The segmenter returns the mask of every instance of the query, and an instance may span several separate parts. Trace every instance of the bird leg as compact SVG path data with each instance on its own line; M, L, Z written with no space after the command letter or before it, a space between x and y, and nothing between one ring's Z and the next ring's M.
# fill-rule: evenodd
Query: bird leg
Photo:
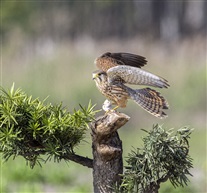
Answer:
M116 106L111 110L116 111L117 108L118 110L119 106L118 105Z
M120 107L118 105L113 108L112 109L112 104L110 100L106 99L103 104L102 107L102 108L106 113L105 114L109 113L110 112L116 112L116 108L117 109Z
M103 104L102 107L102 108L106 113L110 111L112 108L112 104L110 100L106 99Z
M102 108L106 113L105 114L109 113L110 112L116 112L116 109L120 106L117 106L113 108L112 109L112 104L110 100L106 99L103 104L102 107Z

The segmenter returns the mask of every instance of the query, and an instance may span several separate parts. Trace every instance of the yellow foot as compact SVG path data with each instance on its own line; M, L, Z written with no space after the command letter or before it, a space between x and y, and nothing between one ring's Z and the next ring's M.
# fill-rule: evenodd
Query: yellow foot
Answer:
M116 109L120 107L118 106L117 106L112 109L111 109L108 110L104 113L107 114L111 112L116 112Z
M105 110L105 115L112 112L115 112L115 110L111 109L106 111Z
M102 107L102 108L105 112L105 114L109 113L110 112L115 112L118 107L119 109L119 106L114 106L116 107L112 108L112 104L110 100L106 99L103 104Z
M115 107L111 110L115 110L114 111L120 107L118 106Z

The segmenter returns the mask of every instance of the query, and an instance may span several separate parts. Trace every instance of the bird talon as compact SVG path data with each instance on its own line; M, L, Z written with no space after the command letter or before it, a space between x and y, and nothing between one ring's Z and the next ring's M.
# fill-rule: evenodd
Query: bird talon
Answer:
M106 111L105 110L105 115L109 113L113 113L117 111L113 109L111 109Z
M117 108L118 110L119 106L117 106L115 107L111 110L116 111Z
M103 104L102 107L102 109L106 112L110 111L112 109L112 105L110 101L107 99L106 99Z
M116 109L120 106L114 106L116 107L112 108L112 104L110 100L106 99L103 104L102 107L102 108L105 112L105 114L107 114L111 112L116 112Z

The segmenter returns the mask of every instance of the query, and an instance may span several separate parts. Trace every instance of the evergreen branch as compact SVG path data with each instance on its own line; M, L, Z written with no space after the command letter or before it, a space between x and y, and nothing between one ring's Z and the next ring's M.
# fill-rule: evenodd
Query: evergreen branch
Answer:
M89 127L89 125L94 119L95 113L98 111L94 111L94 106L89 102L88 106L84 107L80 105L81 109L76 110L72 113L68 112L67 109L62 107L62 104L57 105L45 104L45 99L42 103L38 98L32 100L32 96L28 96L20 89L15 90L13 85L9 92L0 87L0 152L7 161L12 155L14 158L19 155L23 156L30 164L31 167L42 161L41 155L47 155L46 161L51 160L52 156L56 161L66 158L75 160L83 165L84 164L81 158L74 155L74 148L78 146L83 139L86 131ZM86 165L91 166L89 159L85 159Z
M128 165L125 172L123 176L123 180L122 187L128 192L156 193L157 193L161 183L165 182L169 179L173 186L182 186L187 185L189 175L192 176L189 171L193 167L192 162L192 158L188 155L189 151L189 143L188 141L193 130L186 127L180 129L173 135L173 130L171 129L167 131L160 126L156 124L151 131L144 130L148 135L143 138L144 146L142 149L138 148L132 151L126 161L127 161Z

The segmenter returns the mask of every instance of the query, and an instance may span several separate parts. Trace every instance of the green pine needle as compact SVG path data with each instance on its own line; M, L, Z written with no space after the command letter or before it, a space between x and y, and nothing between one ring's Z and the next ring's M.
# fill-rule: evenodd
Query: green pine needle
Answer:
M94 111L95 105L92 105L91 100L86 108L80 105L80 109L70 113L60 104L58 105L46 104L46 98L42 103L38 98L34 99L30 96L28 96L20 89L14 89L14 83L11 89L7 91L0 87L0 153L2 153L5 160L7 160L11 157L22 156L25 158L32 168L37 164L41 165L42 160L41 155L47 155L45 160L49 160L53 157L55 161L59 161L68 155L73 154L74 152L74 148L79 145L80 142L84 137L86 131L89 127L90 122L94 120L94 117L97 111Z
M188 175L192 176L189 170L193 167L192 163L192 159L189 155L189 143L188 141L193 130L187 127L183 127L176 132L172 129L167 131L161 126L155 125L151 131L142 130L147 133L147 136L143 138L144 147L141 150L140 148L134 149L129 154L127 160L126 160L128 165L125 172L123 176L123 181L122 186L126 192L148 192L148 190L152 190L152 187L157 187L158 189L161 183L170 180L173 186L185 186L189 182Z

